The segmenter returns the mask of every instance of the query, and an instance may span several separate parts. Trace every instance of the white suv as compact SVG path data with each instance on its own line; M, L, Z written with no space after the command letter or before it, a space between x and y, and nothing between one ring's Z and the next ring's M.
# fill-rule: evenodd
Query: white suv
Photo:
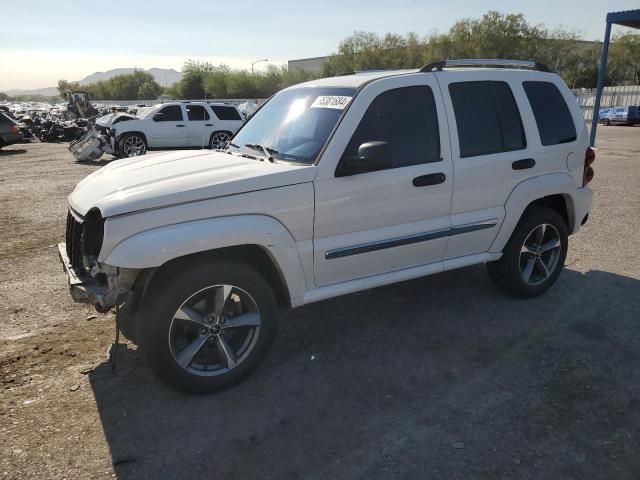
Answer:
M363 73L311 81L278 92L238 131L224 151L172 152L145 159L115 161L80 182L70 197L66 240L59 248L75 300L94 303L101 312L117 305L127 330L133 330L155 374L172 387L187 391L212 391L229 386L249 374L264 357L276 333L276 306L295 307L348 293L475 264L487 263L490 279L509 294L520 297L539 296L557 280L567 254L568 238L587 220L593 193L586 185L592 178L593 151L589 147L584 120L571 92L558 76L531 61L441 61L418 70Z
M111 127L110 135L111 147L118 157L129 157L143 155L149 150L172 148L182 149L187 148L218 148L224 145L239 128L243 124L244 118L236 106L230 104L188 101L161 104L141 110L135 118L114 123Z

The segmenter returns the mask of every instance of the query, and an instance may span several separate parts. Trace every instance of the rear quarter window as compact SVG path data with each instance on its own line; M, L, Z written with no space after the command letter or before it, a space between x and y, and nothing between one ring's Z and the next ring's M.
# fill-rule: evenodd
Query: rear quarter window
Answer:
M221 120L242 120L242 118L236 109L236 108L229 106L216 106L212 105L211 107L216 116Z
M569 109L563 96L555 84L550 82L536 81L527 81L523 83L523 87L530 103L534 115L541 140L542 145L548 146L572 142L577 138L575 125Z

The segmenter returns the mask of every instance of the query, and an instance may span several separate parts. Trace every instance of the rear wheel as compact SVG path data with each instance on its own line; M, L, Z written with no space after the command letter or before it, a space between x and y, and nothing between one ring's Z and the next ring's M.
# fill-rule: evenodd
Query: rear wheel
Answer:
M523 216L504 249L502 259L487 264L489 276L493 283L510 295L523 298L534 297L543 293L555 283L563 267L567 252L568 242L568 236L567 227L564 220L556 211L546 208L531 208Z
M210 149L217 149L224 148L232 136L227 132L221 131L213 132L210 138L210 143L209 145Z
M276 303L272 290L262 276L248 266L238 263L217 261L205 262L165 274L158 282L145 301L137 335L152 370L164 383L180 391L195 393L206 393L228 388L246 377L257 367L268 351L276 332Z
M129 133L123 135L118 142L118 150L120 158L125 158L143 155L147 153L147 143L142 135L134 133Z

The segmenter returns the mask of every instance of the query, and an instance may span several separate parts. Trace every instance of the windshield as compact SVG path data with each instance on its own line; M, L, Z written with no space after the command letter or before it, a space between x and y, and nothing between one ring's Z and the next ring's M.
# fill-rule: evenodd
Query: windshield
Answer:
M314 162L342 113L355 93L355 88L319 87L309 88L303 87L283 91L277 94L246 123L233 139L230 148L242 149L243 152L254 155L261 150L266 149L274 160L294 161L309 164Z
M144 107L139 109L137 112L136 116L141 119L147 118L150 114L156 110L157 110L157 104L156 106Z

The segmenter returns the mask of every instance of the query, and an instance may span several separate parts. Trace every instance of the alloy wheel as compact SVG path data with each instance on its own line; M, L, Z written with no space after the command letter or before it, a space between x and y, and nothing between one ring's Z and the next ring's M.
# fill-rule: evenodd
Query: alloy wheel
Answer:
M553 273L558 266L562 245L559 232L553 225L545 223L533 228L525 239L520 251L519 263L521 277L528 285L538 285L546 281Z
M261 316L256 302L251 295L237 286L227 285L213 285L196 292L185 301L175 313L170 326L168 340L172 356L179 367L194 375L203 376L214 376L226 373L240 365L254 349L260 332Z
M222 148L226 145L230 138L230 136L223 132L217 132L212 135L210 143L210 149L217 149Z
M146 146L143 139L138 136L129 136L124 141L122 149L126 157L130 157L142 155L146 154Z

